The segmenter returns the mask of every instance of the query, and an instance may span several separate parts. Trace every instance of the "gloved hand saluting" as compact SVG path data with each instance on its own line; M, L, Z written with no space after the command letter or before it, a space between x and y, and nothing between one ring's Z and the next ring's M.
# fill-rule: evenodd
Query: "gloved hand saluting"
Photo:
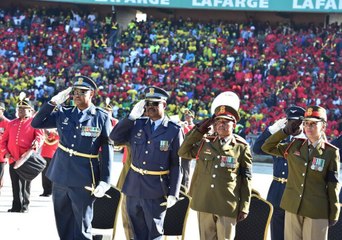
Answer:
M102 198L105 194L110 188L111 187L110 184L106 183L107 182L100 181L98 185L95 189L93 193L95 197L100 198Z
M207 118L196 124L197 127L199 131L203 134L207 133L209 131L209 127L213 124L213 118L211 117L209 118Z
M300 119L296 120L288 120L285 127L284 126L283 130L285 134L295 136L300 134L302 130L300 127L302 123L302 120Z
M177 198L175 196L169 195L167 199L167 208L171 208L172 206L176 204L177 200Z
M131 111L128 117L129 119L134 121L138 118L142 116L144 112L145 102L145 100L141 100L136 104L135 105Z
M69 97L70 92L72 91L72 87L68 87L68 88L60 92L56 95L51 98L50 102L53 104L59 105L65 102Z
M271 134L273 134L281 129L283 129L286 125L286 120L287 122L286 118L282 118L278 120L272 125L271 126L270 125L268 129Z

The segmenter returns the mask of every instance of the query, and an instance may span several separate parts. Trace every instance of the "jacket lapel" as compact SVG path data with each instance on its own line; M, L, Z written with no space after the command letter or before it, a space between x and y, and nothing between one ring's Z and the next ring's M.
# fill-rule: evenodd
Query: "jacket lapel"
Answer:
M84 114L80 122L85 122L92 118L95 114L96 116L96 109L94 105L92 105Z
M164 118L161 124L156 128L152 134L152 137L155 137L164 133L167 131L167 128L169 120L167 117L164 117ZM148 125L150 125L149 123ZM150 126L149 127L150 129Z

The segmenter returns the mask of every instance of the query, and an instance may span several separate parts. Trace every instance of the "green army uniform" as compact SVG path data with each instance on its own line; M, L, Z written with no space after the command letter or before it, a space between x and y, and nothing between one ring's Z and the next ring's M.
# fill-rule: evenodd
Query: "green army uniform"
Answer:
M127 239L133 239L133 233L132 229L130 225L129 218L127 213L126 200L126 195L122 193L121 211L122 217L122 222L126 238ZM123 165L116 187L121 190L128 172L130 168L131 164L131 149L129 145L125 145L122 147L126 147L127 153L126 159Z
M180 148L178 153L181 157L191 159L198 157L194 174L192 179L189 193L192 197L191 208L196 211L210 213L233 218L236 218L240 210L248 214L251 195L251 176L252 158L249 146L245 140L239 136L234 134L231 141L222 146L217 137L204 137L195 126L187 135L185 140Z
M321 219L338 220L340 211L339 201L338 197L339 193L339 185L338 178L340 166L338 148L324 141L320 142L312 151L309 156L308 144L308 140L296 138L290 143L279 143L288 136L281 130L269 137L262 146L262 150L271 155L284 157L288 162L289 173L285 191L281 201L281 207L287 211L298 215L314 219Z

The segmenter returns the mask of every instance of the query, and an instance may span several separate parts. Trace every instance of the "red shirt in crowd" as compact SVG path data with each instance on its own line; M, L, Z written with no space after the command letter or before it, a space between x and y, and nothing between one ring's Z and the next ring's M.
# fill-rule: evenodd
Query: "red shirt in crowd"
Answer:
M29 117L31 118L27 118L21 119L17 118L9 122L7 127L3 135L2 134L2 139L0 143L0 147L1 151L0 156L4 157L8 152L11 156L9 162L10 164L20 159L21 155L26 152L31 148L34 141L35 141L35 145L37 150L43 144L44 138L44 131L40 129L34 129L31 124L33 117Z

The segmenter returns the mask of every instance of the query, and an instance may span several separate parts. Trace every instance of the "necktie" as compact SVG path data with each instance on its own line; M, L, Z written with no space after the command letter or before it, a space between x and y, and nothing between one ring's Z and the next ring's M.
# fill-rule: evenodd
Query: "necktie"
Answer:
M81 110L78 114L78 118L79 122L82 116L83 116L83 112Z
M153 121L151 124L151 134L154 132L155 124Z

